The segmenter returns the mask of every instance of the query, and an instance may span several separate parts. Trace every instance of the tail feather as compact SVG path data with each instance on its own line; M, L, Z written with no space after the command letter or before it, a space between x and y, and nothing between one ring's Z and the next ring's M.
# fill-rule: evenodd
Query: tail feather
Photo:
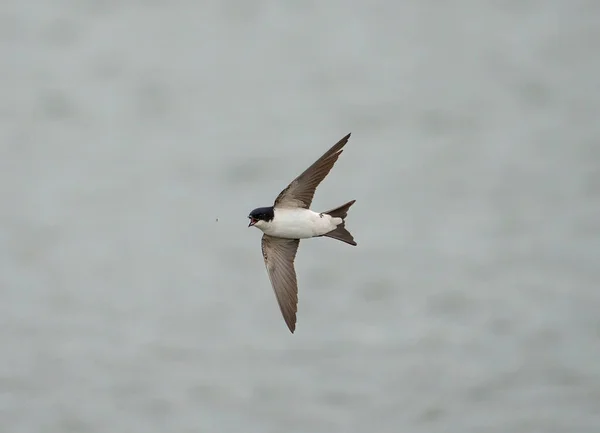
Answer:
M321 236L328 237L342 241L351 245L356 246L357 244L354 240L352 235L345 227L345 221L341 221L343 222L340 224L332 231ZM345 219L347 215L349 208L356 202L353 200L339 207L323 213L329 215L333 217Z
M342 241L351 245L355 246L358 244L354 240L353 236L345 228L345 222L342 222L337 228L330 232L323 235L324 237L328 237Z
M352 200L341 206L336 208L329 211L323 212L323 214L326 214L331 216L340 218L345 219L347 215L349 208L354 204L356 200Z

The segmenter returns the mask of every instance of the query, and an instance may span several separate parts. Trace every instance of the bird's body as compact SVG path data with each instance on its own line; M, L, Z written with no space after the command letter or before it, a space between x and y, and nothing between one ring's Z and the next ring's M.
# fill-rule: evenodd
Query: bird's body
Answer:
M345 229L345 220L348 210L356 202L353 200L329 211L317 213L309 209L317 186L327 175L337 160L350 136L350 133L337 143L306 170L289 184L277 197L273 206L257 208L249 213L250 225L259 228L264 234L262 240L262 251L265 264L283 316L291 332L295 331L297 306L297 283L294 262L300 239L305 239L324 236L339 240L351 245L356 246L353 236Z
M342 223L343 219L334 217L327 214L317 213L309 209L297 208L274 208L274 219L270 222L260 221L254 225L267 235L275 237L290 239L305 239L324 235L336 229L338 225Z

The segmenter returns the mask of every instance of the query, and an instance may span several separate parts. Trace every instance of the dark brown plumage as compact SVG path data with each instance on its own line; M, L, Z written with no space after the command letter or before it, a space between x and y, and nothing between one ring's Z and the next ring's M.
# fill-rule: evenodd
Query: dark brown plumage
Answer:
M314 163L294 180L279 194L274 203L274 207L300 207L308 209L313 199L317 186L320 184L330 171L342 152L344 146L347 142L351 134L349 133L333 146Z

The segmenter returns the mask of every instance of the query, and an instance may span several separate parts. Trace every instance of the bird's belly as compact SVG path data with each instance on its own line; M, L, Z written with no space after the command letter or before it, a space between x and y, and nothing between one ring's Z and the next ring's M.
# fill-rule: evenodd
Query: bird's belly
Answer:
M342 220L339 218L333 218L329 215L321 214L305 209L276 209L274 218L270 227L264 232L271 236L294 239L304 239L322 235L335 229Z

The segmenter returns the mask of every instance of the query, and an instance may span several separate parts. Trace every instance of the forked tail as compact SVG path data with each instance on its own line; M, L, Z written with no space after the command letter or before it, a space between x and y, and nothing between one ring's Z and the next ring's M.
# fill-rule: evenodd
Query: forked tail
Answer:
M332 231L321 236L328 237L342 241L351 245L356 246L357 244L354 239L350 232L345 228L345 219L347 215L349 208L356 202L353 200L339 207L323 213L332 216L330 217L342 218L344 221L340 224Z

